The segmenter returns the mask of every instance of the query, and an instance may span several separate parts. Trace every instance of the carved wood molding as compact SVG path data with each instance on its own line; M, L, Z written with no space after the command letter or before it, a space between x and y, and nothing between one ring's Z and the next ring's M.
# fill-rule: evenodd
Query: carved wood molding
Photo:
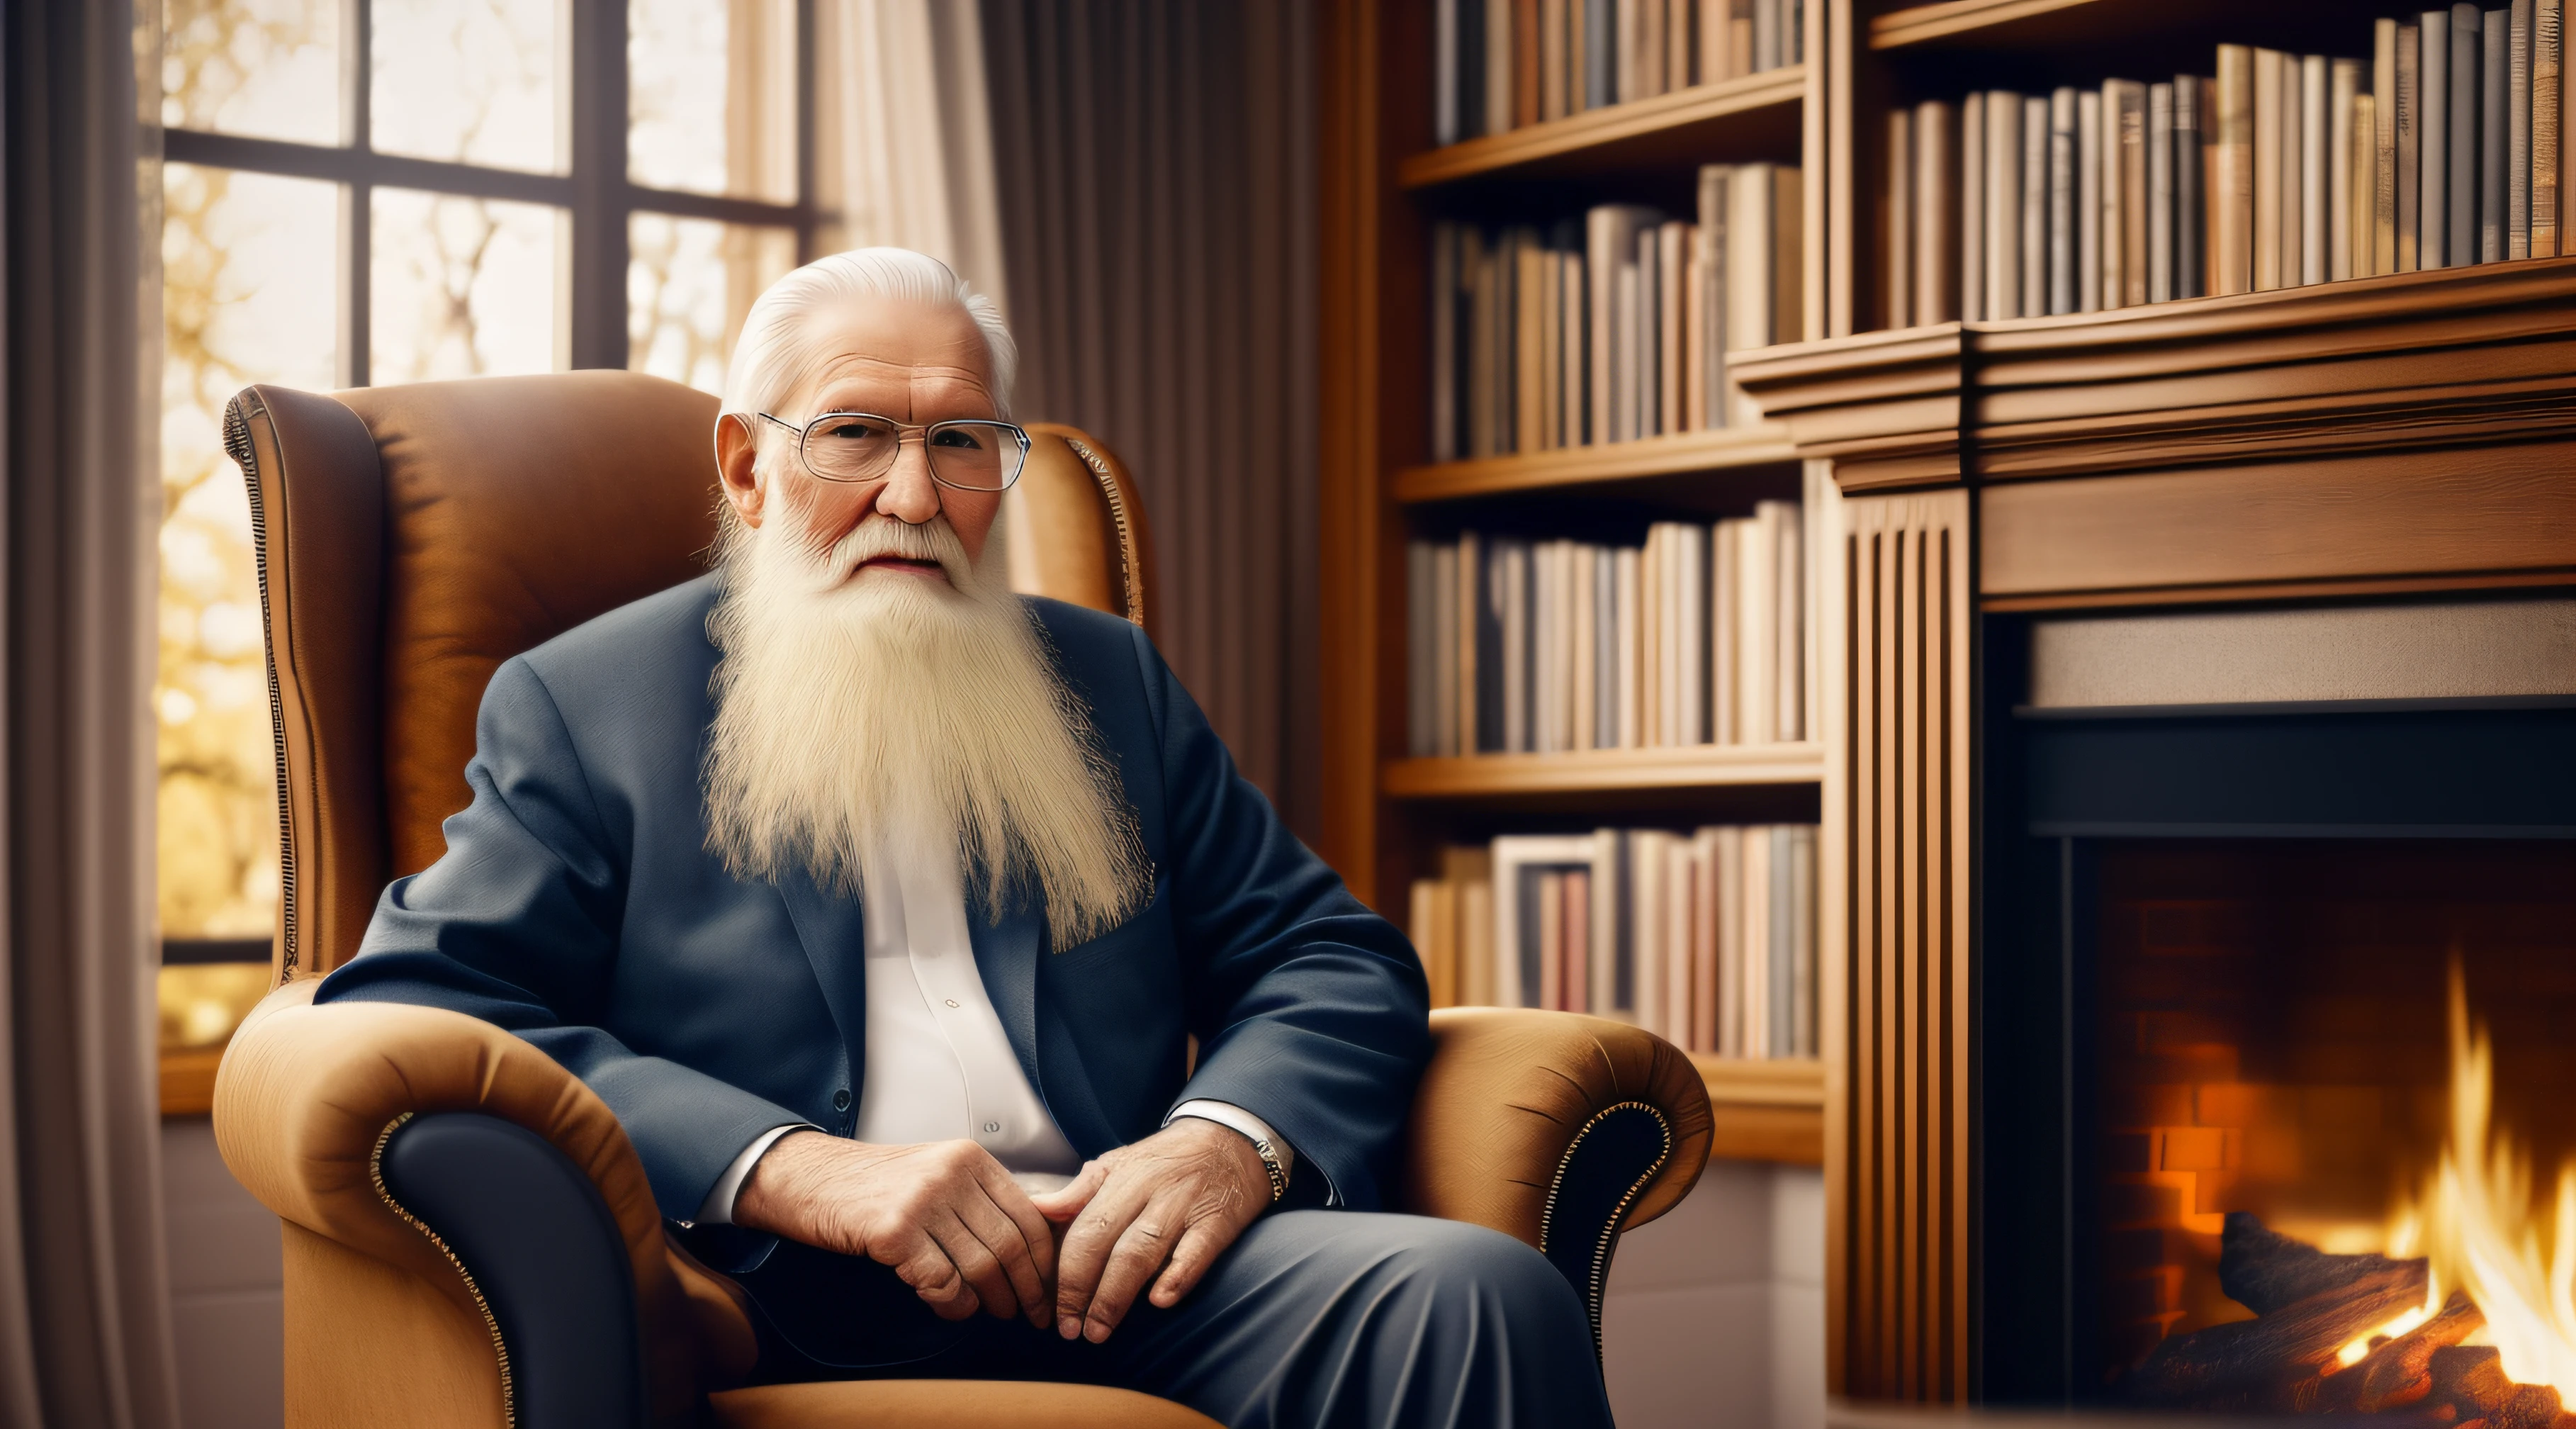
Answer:
M2576 258L2453 269L2081 315L1918 328L1765 349L1734 364L1734 375L1807 456L1835 457L1845 491L1954 482L1970 471L1987 481L2100 475L2369 453L2392 459L2424 449L2576 438Z

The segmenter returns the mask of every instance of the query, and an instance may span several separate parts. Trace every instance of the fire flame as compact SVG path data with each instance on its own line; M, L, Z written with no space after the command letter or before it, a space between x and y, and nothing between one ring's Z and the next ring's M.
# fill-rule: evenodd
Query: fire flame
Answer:
M2553 1214L2545 1216L2532 1197L2534 1167L2508 1134L2493 1126L2493 1047L2485 1024L2470 1024L2462 966L2455 952L2449 969L2450 1133L2439 1160L2411 1203L2401 1202L2390 1228L2389 1253L2397 1257L2429 1256L2431 1272L2426 1311L2438 1308L2452 1289L2465 1291L2487 1318L2483 1338L2498 1348L2503 1372L2517 1383L2550 1385L2576 1403L2576 1157L2560 1165Z

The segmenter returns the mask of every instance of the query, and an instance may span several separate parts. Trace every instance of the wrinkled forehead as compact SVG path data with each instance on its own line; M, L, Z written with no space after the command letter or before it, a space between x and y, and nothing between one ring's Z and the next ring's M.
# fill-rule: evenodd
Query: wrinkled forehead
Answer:
M852 305L815 313L807 338L815 357L797 404L805 414L834 410L864 410L910 422L996 414L987 348L971 317L960 309L899 300Z

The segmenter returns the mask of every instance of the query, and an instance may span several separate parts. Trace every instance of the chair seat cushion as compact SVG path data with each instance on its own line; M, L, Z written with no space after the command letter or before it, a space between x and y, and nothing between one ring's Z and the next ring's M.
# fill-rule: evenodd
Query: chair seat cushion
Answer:
M710 1396L715 1422L727 1429L933 1429L1025 1425L1061 1429L1218 1429L1213 1421L1177 1403L1126 1390L1069 1384L956 1380L874 1380L773 1385L724 1391Z

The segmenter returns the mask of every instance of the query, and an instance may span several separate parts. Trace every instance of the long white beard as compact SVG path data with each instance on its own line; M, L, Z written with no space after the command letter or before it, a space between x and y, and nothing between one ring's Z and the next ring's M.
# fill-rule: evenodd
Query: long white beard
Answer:
M1063 950L1116 927L1141 907L1152 886L1135 816L1083 704L1062 682L1029 611L992 571L971 564L944 517L919 527L874 515L821 555L791 537L792 511L748 530L727 511L719 599L708 626L722 657L712 682L716 710L705 771L709 845L738 877L771 880L801 864L825 887L858 894L864 853L874 848L943 843L954 850L965 887L978 888L995 917L1029 881L1043 893L1054 947ZM941 562L950 582L881 569L849 577L861 561L886 554Z

